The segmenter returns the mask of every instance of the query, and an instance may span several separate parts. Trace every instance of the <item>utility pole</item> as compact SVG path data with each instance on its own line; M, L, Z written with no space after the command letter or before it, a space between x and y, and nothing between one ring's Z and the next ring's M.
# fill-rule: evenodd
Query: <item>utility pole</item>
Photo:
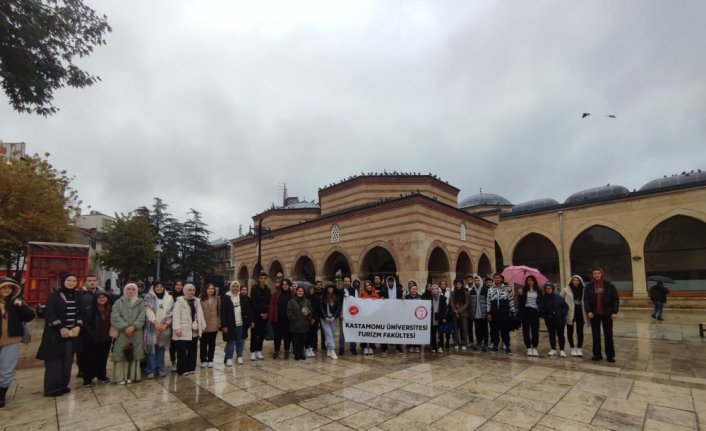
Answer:
M257 247L257 266L261 272L263 269L261 261L262 253L261 249L263 234L268 238L274 238L270 233L271 229L267 228L263 228L262 223L262 218L260 218L256 229L256 233L258 238Z

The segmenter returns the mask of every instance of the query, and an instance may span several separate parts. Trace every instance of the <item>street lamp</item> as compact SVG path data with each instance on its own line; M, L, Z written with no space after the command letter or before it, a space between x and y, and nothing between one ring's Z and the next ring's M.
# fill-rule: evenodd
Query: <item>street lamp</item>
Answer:
M154 250L157 254L156 275L156 281L161 281L160 274L161 255L162 249L161 240L158 239L157 243L155 246Z

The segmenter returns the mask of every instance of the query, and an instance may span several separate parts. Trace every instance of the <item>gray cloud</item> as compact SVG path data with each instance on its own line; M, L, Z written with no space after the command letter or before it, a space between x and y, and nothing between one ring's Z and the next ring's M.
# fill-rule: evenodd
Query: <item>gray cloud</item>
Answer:
M60 113L49 119L15 114L0 96L0 140L27 142L29 151L51 151L54 164L78 176L74 184L85 203L105 213L128 211L162 196L176 216L183 219L189 207L201 210L216 236L235 237L239 224L249 225L251 216L278 201L278 185L286 181L290 194L313 199L319 187L363 171L431 171L461 189L461 199L480 190L501 194L516 203L546 196L561 201L574 191L610 183L637 189L651 178L706 166L703 150L706 89L702 75L706 67L705 3L691 0L677 4L652 1L569 3L545 1L527 3L407 2L283 2L278 4L243 2L132 2L92 3L97 12L106 13L114 30L105 45L81 63L104 81L86 90L65 89L55 94ZM593 113L582 121L581 112Z

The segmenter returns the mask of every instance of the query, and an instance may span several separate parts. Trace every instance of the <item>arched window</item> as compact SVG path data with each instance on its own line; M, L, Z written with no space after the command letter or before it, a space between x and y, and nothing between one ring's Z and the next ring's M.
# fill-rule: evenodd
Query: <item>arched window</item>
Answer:
M461 223L460 228L460 238L462 241L466 241L467 239L467 229L465 223Z
M340 234L339 227L336 225L334 225L331 229L331 243L338 243L340 240Z

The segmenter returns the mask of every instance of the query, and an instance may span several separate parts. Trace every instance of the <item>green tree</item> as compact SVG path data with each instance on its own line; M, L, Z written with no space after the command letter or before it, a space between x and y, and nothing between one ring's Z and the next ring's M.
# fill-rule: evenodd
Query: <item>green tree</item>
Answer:
M67 86L78 88L90 86L99 81L99 77L91 75L74 64L74 58L90 55L94 46L105 44L104 34L111 31L105 15L99 16L81 0L2 0L0 4L0 82L14 109L20 112L29 113L33 112L46 116L56 113L57 109L52 103L54 90Z
M124 280L130 277L145 278L149 262L154 259L154 247L156 239L147 216L139 213L126 215L116 215L116 220L111 224L106 233L105 249L97 257L103 266L118 272L120 278Z
M213 255L210 249L210 243L208 238L211 233L207 228L208 226L203 220L201 213L191 208L188 213L190 217L183 225L182 244L182 274L185 276L189 274L205 274L213 271L214 260Z
M0 258L10 271L13 266L18 275L23 269L23 257L26 253L28 241L65 241L70 231L70 223L75 216L80 203L77 192L69 186L72 180L65 171L58 171L48 160L49 152L42 156L36 155L19 159L11 159L7 162L0 161Z

